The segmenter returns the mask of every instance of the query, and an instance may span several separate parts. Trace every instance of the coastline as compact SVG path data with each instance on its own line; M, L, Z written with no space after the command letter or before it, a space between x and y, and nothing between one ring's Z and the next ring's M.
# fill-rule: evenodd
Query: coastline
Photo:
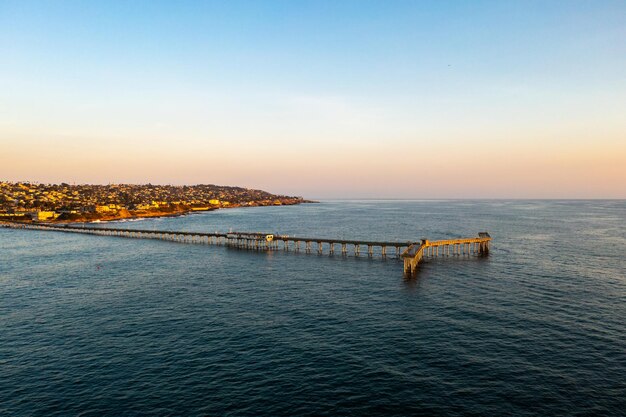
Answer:
M76 213L68 214L52 220L34 220L4 219L0 218L0 222L40 223L55 224L90 223L96 222L100 223L113 222L123 220L136 220L150 218L156 218L177 217L197 213L202 213L224 209L258 207L275 207L305 204L318 203L318 201L308 200L301 200L297 201L285 201L280 204L266 204L256 202L252 205L233 204L233 205L209 208L205 210L195 210L188 208L172 211L155 210L149 211L128 210L124 209L115 214L83 213Z

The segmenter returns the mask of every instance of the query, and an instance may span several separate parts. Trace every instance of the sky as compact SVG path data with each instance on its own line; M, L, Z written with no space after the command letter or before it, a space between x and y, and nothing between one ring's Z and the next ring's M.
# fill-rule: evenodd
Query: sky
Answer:
M235 1L108 1L104 2L0 0L0 180L51 183L126 183L235 185L313 198L626 198L626 2L622 1Z

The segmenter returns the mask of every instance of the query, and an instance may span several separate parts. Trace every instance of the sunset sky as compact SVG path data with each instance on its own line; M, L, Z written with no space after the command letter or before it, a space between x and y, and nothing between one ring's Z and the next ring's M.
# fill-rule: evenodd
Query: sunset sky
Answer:
M227 1L219 2L59 1L37 2L0 0L0 180L84 183L137 183L237 185L314 198L626 198L626 1L429 1Z

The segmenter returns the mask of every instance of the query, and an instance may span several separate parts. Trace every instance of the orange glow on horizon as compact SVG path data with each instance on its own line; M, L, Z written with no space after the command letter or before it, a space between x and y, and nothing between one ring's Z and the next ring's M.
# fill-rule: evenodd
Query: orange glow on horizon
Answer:
M567 146L555 141L497 141L491 140L459 142L451 146L447 139L425 143L420 141L408 142L402 146L389 146L384 142L359 145L338 141L336 146L317 146L307 143L283 147L270 147L258 144L239 150L240 143L216 142L197 147L163 143L151 146L144 141L112 141L59 138L37 146L18 146L23 143L37 143L33 137L21 137L12 143L5 144L0 159L0 179L16 181L95 183L146 183L185 184L210 183L258 188L277 193L300 195L311 198L337 197L426 198L626 198L626 144L618 141L602 146L581 140Z

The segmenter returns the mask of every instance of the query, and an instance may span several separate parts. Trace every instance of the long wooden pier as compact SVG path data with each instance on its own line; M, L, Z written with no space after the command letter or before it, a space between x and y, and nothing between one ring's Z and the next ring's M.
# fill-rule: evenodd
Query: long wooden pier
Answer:
M481 233L475 238L470 238L434 241L423 239L419 242L368 241L289 236L277 234L254 232L192 232L99 227L61 224L39 223L0 222L0 226L17 229L29 229L132 238L155 239L184 243L219 245L257 251L274 251L279 250L334 255L336 250L343 256L351 254L358 257L362 252L369 257L392 257L404 260L404 274L409 277L414 276L420 264L425 258L439 256L451 256L488 255L490 238L489 233Z

